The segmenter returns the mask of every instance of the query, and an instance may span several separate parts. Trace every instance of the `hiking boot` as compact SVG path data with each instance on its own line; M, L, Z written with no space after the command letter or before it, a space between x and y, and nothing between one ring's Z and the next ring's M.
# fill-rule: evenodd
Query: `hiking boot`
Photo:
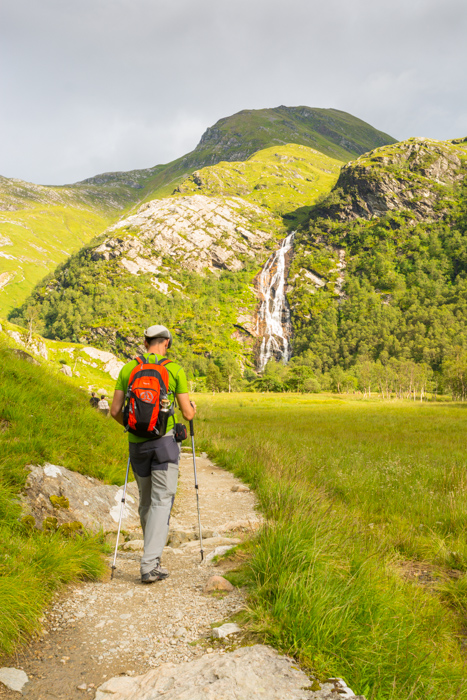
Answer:
M141 582L147 584L166 579L169 575L169 571L161 566L158 561L155 568L149 572L141 575Z

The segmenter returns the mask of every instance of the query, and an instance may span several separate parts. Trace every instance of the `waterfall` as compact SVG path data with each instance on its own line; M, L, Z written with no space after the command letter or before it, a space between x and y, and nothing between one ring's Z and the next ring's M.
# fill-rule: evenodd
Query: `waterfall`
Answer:
M286 255L293 246L294 231L283 240L279 249L268 259L261 272L258 282L258 290L262 300L260 306L258 317L258 334L262 336L262 340L259 355L259 369L263 370L269 359L273 356L281 359L286 363L290 358L291 353L289 341L292 331L289 308L285 294L286 270Z

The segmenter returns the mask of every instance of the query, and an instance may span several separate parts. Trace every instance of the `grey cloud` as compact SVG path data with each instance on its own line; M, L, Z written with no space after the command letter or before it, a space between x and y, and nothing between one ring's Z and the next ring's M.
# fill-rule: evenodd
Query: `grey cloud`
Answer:
M40 0L3 0L0 27L0 89L3 98L0 119L2 142L0 174L46 183L71 182L107 170L147 167L174 159L195 146L203 130L218 119L245 108L273 107L282 104L340 108L401 139L418 134L442 139L467 134L467 94L465 87L467 8L464 0L330 0L326 3L309 0L196 0Z

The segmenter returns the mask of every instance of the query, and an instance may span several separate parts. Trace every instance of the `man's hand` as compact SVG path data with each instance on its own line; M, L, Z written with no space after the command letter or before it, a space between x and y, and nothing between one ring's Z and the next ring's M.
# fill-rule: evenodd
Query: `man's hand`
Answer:
M185 393L186 394L177 394L176 398L181 411L184 418L189 421L193 419L196 413L196 404L190 401L189 394Z
M111 416L120 424L123 426L123 419L122 408L124 403L125 395L122 390L116 390L114 394L112 403L110 411Z

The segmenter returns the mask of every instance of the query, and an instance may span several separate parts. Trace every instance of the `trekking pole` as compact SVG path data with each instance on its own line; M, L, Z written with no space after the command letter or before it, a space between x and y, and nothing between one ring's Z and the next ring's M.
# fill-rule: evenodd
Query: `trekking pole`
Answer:
M111 580L113 580L114 574L116 567L116 560L119 541L119 538L124 507L125 503L125 499L128 479L130 463L130 456L128 459L124 488L121 500L121 506L118 527L115 549L113 561L111 568Z
M194 431L193 420L190 420L190 432L192 447L195 486L197 506L198 518L199 531L200 547L201 561L203 561L204 557L202 535L201 521L200 517L199 494L199 490L197 478L196 459L195 454L194 435Z

